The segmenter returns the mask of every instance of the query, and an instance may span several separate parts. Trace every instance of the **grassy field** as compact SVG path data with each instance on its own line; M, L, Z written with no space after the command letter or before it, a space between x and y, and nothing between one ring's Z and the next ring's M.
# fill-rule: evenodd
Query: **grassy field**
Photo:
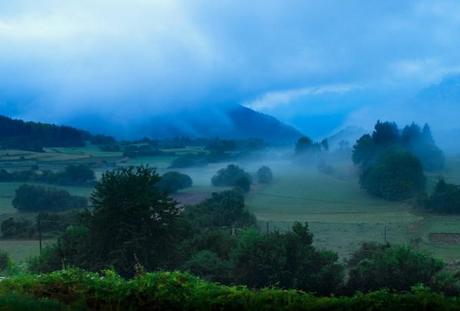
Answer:
M423 213L414 210L407 204L384 201L371 197L361 190L356 177L339 178L321 173L314 168L293 167L287 163L278 163L273 166L276 179L272 185L262 188L255 189L248 197L248 205L251 211L256 214L262 228L267 230L287 230L294 221L308 222L312 231L315 235L315 242L318 247L335 250L344 258L348 257L363 241L374 241L381 242L388 241L392 243L409 244L416 246L448 261L454 261L460 259L460 245L454 245L447 243L434 242L430 240L430 233L460 233L460 216L442 216ZM442 175L450 182L460 183L460 161L458 157L448 159L446 172ZM438 178L439 174L430 176L431 185Z
M349 162L340 164L337 174L329 175L320 172L315 168L308 168L293 165L290 161L255 161L239 163L244 168L253 174L261 165L269 165L274 171L275 181L272 185L265 187L255 186L247 198L247 206L258 218L261 228L271 230L288 230L294 221L308 222L312 231L315 235L315 242L318 247L337 251L342 258L346 258L364 241L372 241L411 244L452 262L460 258L460 245L430 240L430 233L460 233L460 216L444 216L432 215L415 211L408 204L383 201L370 196L360 189L358 181L349 166ZM71 163L92 163L98 177L108 168L123 165L147 165L157 168L160 174L167 172L171 163L177 155L204 152L201 148L196 147L162 150L170 154L161 156L124 159L119 152L101 152L95 145L82 148L53 148L44 153L23 152L10 150L0 152L0 167L11 169L24 169L33 164L38 164L43 168L60 169ZM183 204L193 204L210 196L212 192L226 189L213 187L210 182L211 178L219 168L225 167L228 163L220 163L194 168L179 170L191 176L195 185L178 193L175 198ZM12 241L0 240L0 249L4 249L11 253L13 259L21 260L39 253L36 241ZM22 183L0 183L0 221L17 213L11 204L15 190ZM443 175L448 181L460 184L460 156L448 158L446 171ZM93 189L82 187L63 187L74 195L88 196ZM433 186L440 174L429 174L429 188ZM108 161L112 166L107 165Z
M0 240L0 249L7 252L13 261L14 262L23 262L32 257L39 255L39 242L36 240ZM53 244L56 240L45 240L41 243L44 248L47 245Z

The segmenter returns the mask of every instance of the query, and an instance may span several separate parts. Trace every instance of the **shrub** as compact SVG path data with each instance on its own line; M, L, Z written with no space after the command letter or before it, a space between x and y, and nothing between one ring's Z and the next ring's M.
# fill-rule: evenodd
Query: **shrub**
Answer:
M187 220L197 227L201 228L218 227L226 226L227 227L234 226L238 227L245 226L249 226L255 224L255 217L251 214L249 212L245 206L243 195L235 191L223 191L225 192L213 193L211 198L197 205L187 207L184 214Z
M263 184L268 184L272 183L273 179L273 174L271 169L267 166L262 166L257 172L257 179L258 183Z
M177 172L168 172L163 175L160 180L157 184L157 187L162 191L166 193L174 193L181 189L188 188L192 186L193 182L190 176Z
M235 165L231 164L224 168L219 170L216 175L212 177L212 184L215 186L227 186L234 187L240 189L245 192L249 192L252 181L251 176L241 168Z
M0 281L0 307L12 295L19 298L13 298L14 305L21 305L22 308L11 310L32 310L36 307L31 302L40 301L37 305L45 310L59 310L55 303L41 300L45 297L58 301L71 309L106 310L207 310L263 310L354 311L359 310L390 311L408 310L406 311L433 310L453 311L460 309L460 300L456 298L448 298L422 287L417 287L406 293L393 293L387 290L347 297L317 297L300 291L268 288L255 291L241 286L225 286L204 281L185 273L169 272L146 273L134 279L125 280L109 270L101 274L85 272L80 270L65 270L39 276L19 276ZM51 306L47 309L40 304L46 303Z
M260 288L274 286L288 289L293 288L321 294L329 294L337 292L342 287L344 268L338 262L338 257L335 253L318 251L312 246L313 238L306 224L295 223L291 232L283 233L276 232L263 235L254 231L248 231L243 234L233 255L235 264L234 273L236 281L252 287Z
M349 263L349 276L348 287L352 292L357 291L368 292L377 290L383 288L400 291L407 291L417 284L423 284L427 286L431 286L436 276L443 269L443 263L422 253L413 250L404 246L395 246L371 244L364 244L354 255Z

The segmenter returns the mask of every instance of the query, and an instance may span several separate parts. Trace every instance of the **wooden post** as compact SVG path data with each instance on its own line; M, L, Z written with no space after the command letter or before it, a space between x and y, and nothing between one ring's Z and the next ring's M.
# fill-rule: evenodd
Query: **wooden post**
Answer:
M42 238L41 217L41 213L39 213L37 217L37 227L39 243L39 253L41 256L42 252Z
M385 223L384 228L384 242L385 244L389 243L387 241L387 223Z

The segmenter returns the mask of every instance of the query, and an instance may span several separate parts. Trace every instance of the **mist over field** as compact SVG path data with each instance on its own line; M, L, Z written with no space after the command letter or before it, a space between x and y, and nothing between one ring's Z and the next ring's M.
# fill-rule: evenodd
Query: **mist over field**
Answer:
M310 310L460 310L460 39L460 2L456 0L322 0L219 0L17 0L0 2L0 310Z

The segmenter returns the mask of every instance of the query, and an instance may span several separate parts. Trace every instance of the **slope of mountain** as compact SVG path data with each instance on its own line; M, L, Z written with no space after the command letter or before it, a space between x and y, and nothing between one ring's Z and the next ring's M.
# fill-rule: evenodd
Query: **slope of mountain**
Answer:
M298 130L281 122L275 118L240 105L228 107L209 107L191 108L186 110L139 119L122 124L118 124L117 122L91 116L70 120L70 124L95 132L99 132L127 139L147 137L158 138L168 138L182 136L205 138L211 138L215 137L240 139L247 138L259 138L271 143L284 144L291 144L303 135Z
M363 135L367 133L367 132L364 128L356 126L349 126L340 130L336 133L327 138L329 145L332 150L335 149L339 148L341 143L344 143L351 147L355 144L356 140L360 138Z

